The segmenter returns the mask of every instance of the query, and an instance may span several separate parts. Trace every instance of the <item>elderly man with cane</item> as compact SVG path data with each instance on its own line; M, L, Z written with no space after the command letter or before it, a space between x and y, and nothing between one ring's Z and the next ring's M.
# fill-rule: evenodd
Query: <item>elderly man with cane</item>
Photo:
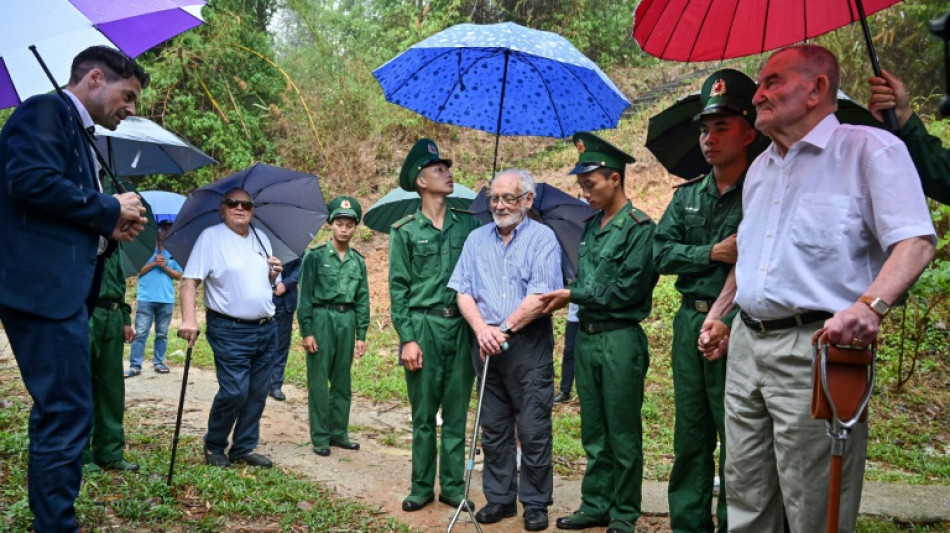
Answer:
M524 527L531 532L548 528L547 508L553 503L552 434L551 418L554 390L553 350L554 344L551 316L542 314L540 295L562 287L561 249L552 230L526 216L534 200L535 182L527 170L504 170L492 180L487 198L494 222L477 229L469 235L448 285L457 292L459 308L476 336L473 346L473 361L486 383L482 406L482 445L485 453L483 487L488 504L475 514L479 523L493 523L517 514L517 499L524 506ZM516 429L522 452L520 483L516 464ZM491 365L482 365L485 357L493 357Z

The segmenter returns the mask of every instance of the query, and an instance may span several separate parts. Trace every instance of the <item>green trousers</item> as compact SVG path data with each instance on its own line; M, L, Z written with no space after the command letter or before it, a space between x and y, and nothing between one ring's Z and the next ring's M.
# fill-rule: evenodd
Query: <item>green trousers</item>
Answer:
M674 316L673 327L672 364L675 404L674 463L668 486L668 497L672 530L676 533L707 533L716 531L727 532L724 465L725 459L724 404L725 358L709 363L697 348L699 332L706 315L684 306ZM721 442L718 474L721 485L716 511L717 527L713 523L711 513L713 483L716 467L714 455L718 438Z
M608 517L633 523L641 514L641 494L643 465L641 411L645 378L649 363L647 339L642 329L638 326L612 331L592 334L581 331L577 336L575 351L576 380L581 412L581 435L588 462L581 489L582 499L580 511L595 517Z
M465 320L459 317L447 318L419 313L412 313L412 326L423 354L423 365L420 371L405 371L408 393L411 406L413 435L412 446L412 488L407 500L422 503L434 496L434 480L436 468L437 446L436 415L441 405L442 412L441 443L439 450L439 479L441 495L451 498L461 497L464 491L466 421L474 382L474 369L471 359L470 331Z
M307 355L308 400L311 443L314 448L327 448L330 440L341 443L349 443L348 426L351 403L351 368L355 343L356 316L355 311L340 312L328 309L317 309L314 322L314 331L319 351Z
M125 443L123 424L125 393L123 369L124 335L123 315L120 310L112 311L96 307L89 322L90 328L90 362L93 404L93 424L89 442L83 452L83 463L109 464L123 459Z

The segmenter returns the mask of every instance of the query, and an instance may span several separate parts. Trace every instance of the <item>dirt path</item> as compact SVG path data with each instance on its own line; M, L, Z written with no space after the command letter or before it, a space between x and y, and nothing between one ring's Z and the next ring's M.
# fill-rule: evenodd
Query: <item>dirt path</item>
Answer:
M401 510L401 501L408 493L411 461L409 452L410 422L408 405L394 404L381 406L356 397L351 410L351 437L361 444L361 450L353 452L332 448L331 456L325 458L315 455L310 449L305 390L285 384L286 402L277 402L269 398L262 421L260 451L270 456L279 468L301 474L326 485L337 495L372 506L379 506L383 512L424 531L445 531L455 509L435 503L416 513L406 513ZM161 375L146 371L136 378L126 380L127 407L134 411L138 407L148 407L166 415L169 425L173 425L181 386L182 368L175 367L171 374ZM193 367L190 371L182 432L195 437L203 436L206 427L207 416L217 385L213 371ZM555 478L555 503L550 510L552 525L555 518L572 511L579 502L580 490L579 481ZM522 519L517 517L484 527L485 532L523 532ZM481 492L480 458L476 463L471 494L478 508L486 502ZM467 521L455 529L462 532L475 530ZM396 446L380 443L382 438L396 441Z

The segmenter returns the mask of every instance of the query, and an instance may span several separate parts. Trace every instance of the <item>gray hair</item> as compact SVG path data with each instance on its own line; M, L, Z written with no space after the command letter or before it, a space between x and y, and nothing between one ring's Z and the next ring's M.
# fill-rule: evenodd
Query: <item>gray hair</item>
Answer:
M530 193L534 194L536 190L536 183L532 175L528 170L516 168L508 168L498 173L489 185L490 189L492 183L498 178L506 174L515 174L518 178L518 190L522 193Z

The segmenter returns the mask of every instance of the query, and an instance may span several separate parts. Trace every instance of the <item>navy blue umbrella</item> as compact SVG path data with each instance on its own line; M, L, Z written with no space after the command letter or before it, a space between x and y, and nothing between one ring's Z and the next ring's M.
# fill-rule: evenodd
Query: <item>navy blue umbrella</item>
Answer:
M180 264L186 265L192 248L200 233L206 228L221 222L219 207L224 195L233 188L240 187L247 191L255 204L252 231L260 231L267 235L273 249L268 251L285 263L302 256L316 232L328 217L328 211L321 188L315 175L302 173L261 163L252 166L193 191L188 196L168 234L164 244Z
M614 128L622 113L629 105L629 101L599 67L560 35L527 28L508 22L490 25L460 24L442 31L418 43L374 71L375 76L388 101L417 112L434 121L479 129L496 135L492 176L497 163L498 135L527 135L563 138L580 131Z
M539 182L536 186L535 197L529 215L548 226L555 232L562 249L562 273L566 281L576 277L579 245L584 226L584 222L596 212L585 201L575 198L552 185ZM469 208L483 224L491 221L492 217L486 197L488 187L483 187L476 198L472 202Z

